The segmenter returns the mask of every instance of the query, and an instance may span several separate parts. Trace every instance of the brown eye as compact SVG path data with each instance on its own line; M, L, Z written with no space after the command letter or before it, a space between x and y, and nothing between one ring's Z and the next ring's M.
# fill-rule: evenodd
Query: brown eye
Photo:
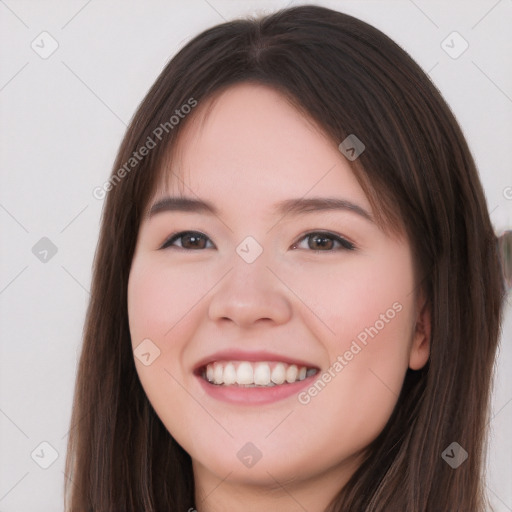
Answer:
M354 250L355 248L354 244L343 238L332 233L324 232L312 232L303 237L300 241L294 244L293 248L298 248L300 242L304 240L308 240L307 248L319 252L331 252L334 250Z
M207 236L202 233L194 231L185 231L187 232L182 232L172 235L164 244L161 249L172 247L176 247L188 250L195 250L208 248L207 246L209 239ZM176 244L175 241L180 241L180 243Z

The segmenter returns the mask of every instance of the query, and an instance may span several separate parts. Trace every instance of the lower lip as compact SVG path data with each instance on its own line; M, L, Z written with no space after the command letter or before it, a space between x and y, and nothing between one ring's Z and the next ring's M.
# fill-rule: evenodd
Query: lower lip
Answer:
M246 405L256 405L273 403L287 398L298 393L304 388L310 385L311 383L318 375L318 373L303 380L292 383L267 387L247 387L218 385L212 384L200 376L196 376L199 380L202 387L208 395L216 399L233 404Z

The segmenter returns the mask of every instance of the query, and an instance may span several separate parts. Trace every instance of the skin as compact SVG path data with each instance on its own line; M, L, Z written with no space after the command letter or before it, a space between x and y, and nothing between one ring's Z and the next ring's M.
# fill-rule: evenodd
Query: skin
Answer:
M171 434L192 457L196 489L196 506L199 512L238 510L322 511L359 465L364 448L381 433L396 403L407 368L420 369L429 357L430 319L420 293L412 293L416 285L410 246L406 239L389 237L373 222L350 211L319 211L298 215L273 215L273 204L289 198L336 197L353 202L371 214L370 204L342 153L314 123L295 110L282 95L263 85L239 84L222 92L205 118L206 100L197 107L179 138L177 157L150 204L166 195L180 195L211 201L219 210L218 216L194 212L166 211L145 219L141 224L128 285L128 310L133 349L148 337L161 353L148 367L135 358L138 375L151 404ZM223 349L266 350L309 361L324 371L349 349L358 334L374 324L396 302L402 308L307 405L299 402L297 395L266 405L233 405L207 396L191 369L201 358ZM174 246L160 248L173 232L189 230L206 234L207 248L183 249L190 240L178 239ZM235 248L249 235L263 247L263 253L250 265L239 256ZM320 230L338 234L357 246L352 252L341 247L329 237L326 249L305 235ZM240 462L236 453L249 441L262 452L262 458L250 469Z

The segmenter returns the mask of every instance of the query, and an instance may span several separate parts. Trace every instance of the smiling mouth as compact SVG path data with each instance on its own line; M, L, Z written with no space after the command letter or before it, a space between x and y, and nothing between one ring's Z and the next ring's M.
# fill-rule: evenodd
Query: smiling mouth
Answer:
M318 369L313 367L300 366L295 364L289 364L282 362L275 362L263 361L259 362L241 361L216 361L205 365L199 369L198 374L205 380L211 384L226 387L230 386L237 387L271 387L291 384L301 381L318 373Z

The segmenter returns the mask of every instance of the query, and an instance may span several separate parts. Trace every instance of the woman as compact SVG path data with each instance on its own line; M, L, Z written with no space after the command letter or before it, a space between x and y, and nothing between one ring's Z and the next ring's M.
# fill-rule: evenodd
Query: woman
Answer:
M123 141L109 181L77 380L67 463L67 510L215 511L219 510L398 511L486 511L482 470L491 376L500 327L504 290L495 237L473 159L452 113L428 78L404 51L378 30L350 16L321 7L300 6L254 20L237 20L209 29L190 41L168 64L136 112Z

